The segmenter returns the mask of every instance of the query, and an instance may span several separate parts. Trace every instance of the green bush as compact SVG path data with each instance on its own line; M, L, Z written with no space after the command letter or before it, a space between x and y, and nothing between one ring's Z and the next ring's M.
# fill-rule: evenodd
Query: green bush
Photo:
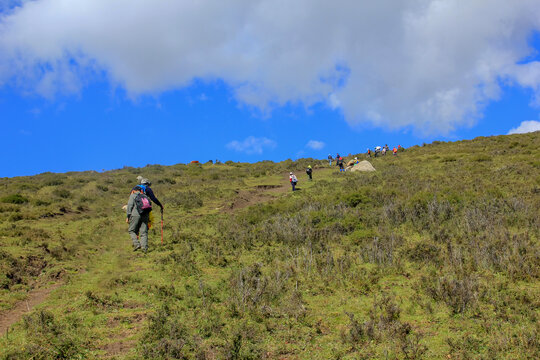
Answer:
M203 206L203 201L200 195L193 191L184 191L182 192L178 192L166 198L166 203L170 203L171 205L181 207L187 210L198 208Z
M1 200L1 202L6 203L17 204L21 204L28 203L29 199L25 197L20 194L14 194L3 197Z
M54 195L60 198L66 199L71 197L71 193L69 190L61 188L56 188L58 189L53 190L53 195Z

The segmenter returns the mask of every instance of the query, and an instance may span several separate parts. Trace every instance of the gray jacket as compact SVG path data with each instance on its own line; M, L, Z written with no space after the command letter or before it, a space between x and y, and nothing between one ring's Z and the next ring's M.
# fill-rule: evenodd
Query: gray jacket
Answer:
M138 212L136 204L135 199L138 194L139 193L132 193L130 195L126 211L128 220L131 216L140 216L139 212Z

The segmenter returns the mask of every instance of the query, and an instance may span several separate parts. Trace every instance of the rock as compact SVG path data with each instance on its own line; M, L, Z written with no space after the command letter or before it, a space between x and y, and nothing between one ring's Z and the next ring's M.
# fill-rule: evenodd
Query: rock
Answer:
M357 164L352 167L350 171L355 172L355 171L368 172L376 171L376 170L372 165L371 163L366 160L364 160Z

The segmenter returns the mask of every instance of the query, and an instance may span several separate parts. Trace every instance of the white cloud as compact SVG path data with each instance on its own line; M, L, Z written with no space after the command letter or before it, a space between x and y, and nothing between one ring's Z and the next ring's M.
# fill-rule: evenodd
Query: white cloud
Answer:
M540 121L536 121L533 120L529 121L524 121L516 128L511 129L508 133L508 135L515 134L520 134L532 132L540 131Z
M226 145L227 148L235 151L242 152L249 154L262 154L265 148L272 149L276 147L276 142L267 138L263 137L259 138L252 136L250 136L242 141L238 141L236 140L232 141Z
M486 104L500 98L500 81L534 90L532 105L540 106L540 61L522 64L520 60L533 54L526 40L534 30L540 30L540 2L536 0L509 1L505 0L381 0L377 1L275 0L198 1L64 0L5 1L1 4L23 4L0 15L0 84L13 83L21 88L51 98L58 92L77 93L87 84L106 73L113 86L124 87L132 97L141 94L158 94L163 91L189 86L195 78L209 81L220 79L230 86L239 102L259 108L264 115L275 107L290 103L303 103L306 107L321 102L340 110L350 124L368 123L387 128L413 127L420 133L448 133L458 127L471 125L481 115Z
M324 142L315 140L311 140L306 144L306 148L307 147L314 150L321 150L323 147L324 149L325 144Z

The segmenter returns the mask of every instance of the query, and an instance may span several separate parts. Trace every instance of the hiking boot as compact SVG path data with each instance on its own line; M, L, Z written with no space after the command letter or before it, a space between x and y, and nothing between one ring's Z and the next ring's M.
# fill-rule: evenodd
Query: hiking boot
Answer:
M137 251L138 250L142 248L140 247L142 246L138 245L133 247L133 251Z

